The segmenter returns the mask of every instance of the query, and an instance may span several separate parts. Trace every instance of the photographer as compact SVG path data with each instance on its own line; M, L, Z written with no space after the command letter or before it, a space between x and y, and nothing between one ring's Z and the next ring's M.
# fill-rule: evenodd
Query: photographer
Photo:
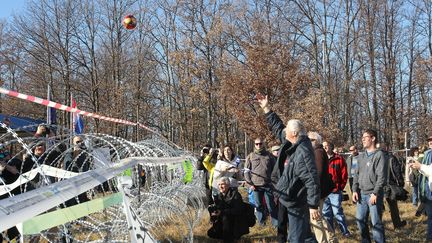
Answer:
M205 189L206 189L206 196L208 204L208 205L213 204L213 201L211 192L211 188L209 183L210 179L210 171L206 169L206 168L203 163L203 162L205 158L209 153L211 151L209 151L211 146L207 144L207 145L204 146L201 151L197 161L197 170L203 171L204 177L204 181L203 181Z
M216 149L211 148L208 153L204 156L203 163L204 168L208 171L209 175L208 178L208 183L210 190L210 195L217 193L218 190L213 187L213 183L216 183L212 180L214 179L214 174L219 151ZM210 201L209 204L211 204Z
M238 183L236 179L233 178L235 174L239 172L238 168L234 165L229 162L222 160L222 154L220 150L211 148L209 152L209 155L207 155L203 162L204 166L208 166L210 169L210 177L209 184L212 188L211 187L213 198L218 192L218 180L222 177L228 177L230 180L230 187L238 187ZM216 165L208 162L217 160Z
M80 136L75 136L73 139L73 147L72 151L66 154L64 160L64 169L70 171L79 173L80 172L84 172L89 170L90 166L90 159L87 154L88 154L83 138ZM66 206L71 206L80 203L85 202L90 200L87 197L86 193L81 193L83 194L78 195L78 202L75 197L65 202Z
M238 239L244 234L249 233L249 227L243 217L244 209L242 198L239 192L231 187L230 186L230 179L227 177L223 177L219 179L218 184L219 192L214 199L215 201L214 205L209 206L209 210L211 221L213 224L207 233L210 238L221 239L225 242L232 242L237 239Z

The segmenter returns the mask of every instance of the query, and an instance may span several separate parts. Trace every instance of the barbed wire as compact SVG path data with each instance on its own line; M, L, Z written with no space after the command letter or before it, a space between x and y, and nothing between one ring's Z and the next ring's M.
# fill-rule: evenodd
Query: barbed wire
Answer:
M78 173L87 173L81 169L83 163L89 163L89 171L118 164L124 159L132 157L145 157L166 158L165 163L140 163L141 171L136 165L129 173L133 182L130 188L126 188L125 195L130 201L130 206L148 231L157 239L165 239L164 230L168 228L175 231L189 242L193 242L193 229L199 222L205 207L203 200L205 193L199 174L194 171L192 183L187 184L183 183L184 172L181 164L170 165L169 158L183 156L187 157L194 166L194 158L188 153L161 139L153 138L134 143L121 138L105 134L91 133L78 135L85 141L86 149L76 150L71 142L74 135L67 133L67 129L57 126L55 131L61 131L62 134L44 138L26 137L19 137L16 131L31 130L32 125L18 129L12 129L0 121L0 125L6 132L0 136L3 148L13 152L5 162L10 163L21 162L21 168L17 168L21 175L26 174L22 170L27 157L31 157L33 163L32 170L38 169L39 175L31 180L39 188L48 186L67 179L64 175L73 167L78 168ZM69 241L80 242L130 242L129 228L123 204L116 203L110 206L76 219L62 221L59 225L31 234L26 233L26 223L21 231L25 242L43 240L49 242ZM46 214L58 212L82 204L93 202L97 199L113 198L119 191L120 184L114 178L106 182L101 182L100 185L58 205L54 205ZM27 181L18 187L8 190L8 194L0 195L5 198L15 195L28 193L32 189ZM36 141L45 141L46 149L41 156L35 154ZM1 233L2 239L8 242L13 239L7 237L10 229ZM56 169L56 174L45 174L46 168ZM67 168L64 163L70 155L74 156ZM0 187L8 186L4 177L0 182ZM80 161L80 157L86 158Z

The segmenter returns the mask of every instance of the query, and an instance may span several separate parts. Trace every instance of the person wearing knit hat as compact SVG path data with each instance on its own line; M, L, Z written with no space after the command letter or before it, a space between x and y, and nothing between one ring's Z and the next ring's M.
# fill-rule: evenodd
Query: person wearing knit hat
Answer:
M276 146L272 146L271 149L271 153L276 157L279 155L280 145L274 145Z

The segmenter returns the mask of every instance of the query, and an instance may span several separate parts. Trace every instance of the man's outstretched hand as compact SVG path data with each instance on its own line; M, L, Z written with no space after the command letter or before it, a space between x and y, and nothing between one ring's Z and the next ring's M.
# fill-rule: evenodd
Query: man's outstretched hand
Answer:
M268 100L268 96L266 95L264 96L263 94L259 93L257 94L256 95L256 99L260 106L263 110L266 113L270 112L270 109Z

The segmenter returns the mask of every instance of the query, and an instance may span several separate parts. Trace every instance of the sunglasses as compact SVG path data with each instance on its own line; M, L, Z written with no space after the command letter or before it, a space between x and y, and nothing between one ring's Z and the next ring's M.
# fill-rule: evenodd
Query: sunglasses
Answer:
M80 141L75 141L75 144L79 144L83 142L82 140L78 140Z
M262 145L264 143L255 143L255 145Z

